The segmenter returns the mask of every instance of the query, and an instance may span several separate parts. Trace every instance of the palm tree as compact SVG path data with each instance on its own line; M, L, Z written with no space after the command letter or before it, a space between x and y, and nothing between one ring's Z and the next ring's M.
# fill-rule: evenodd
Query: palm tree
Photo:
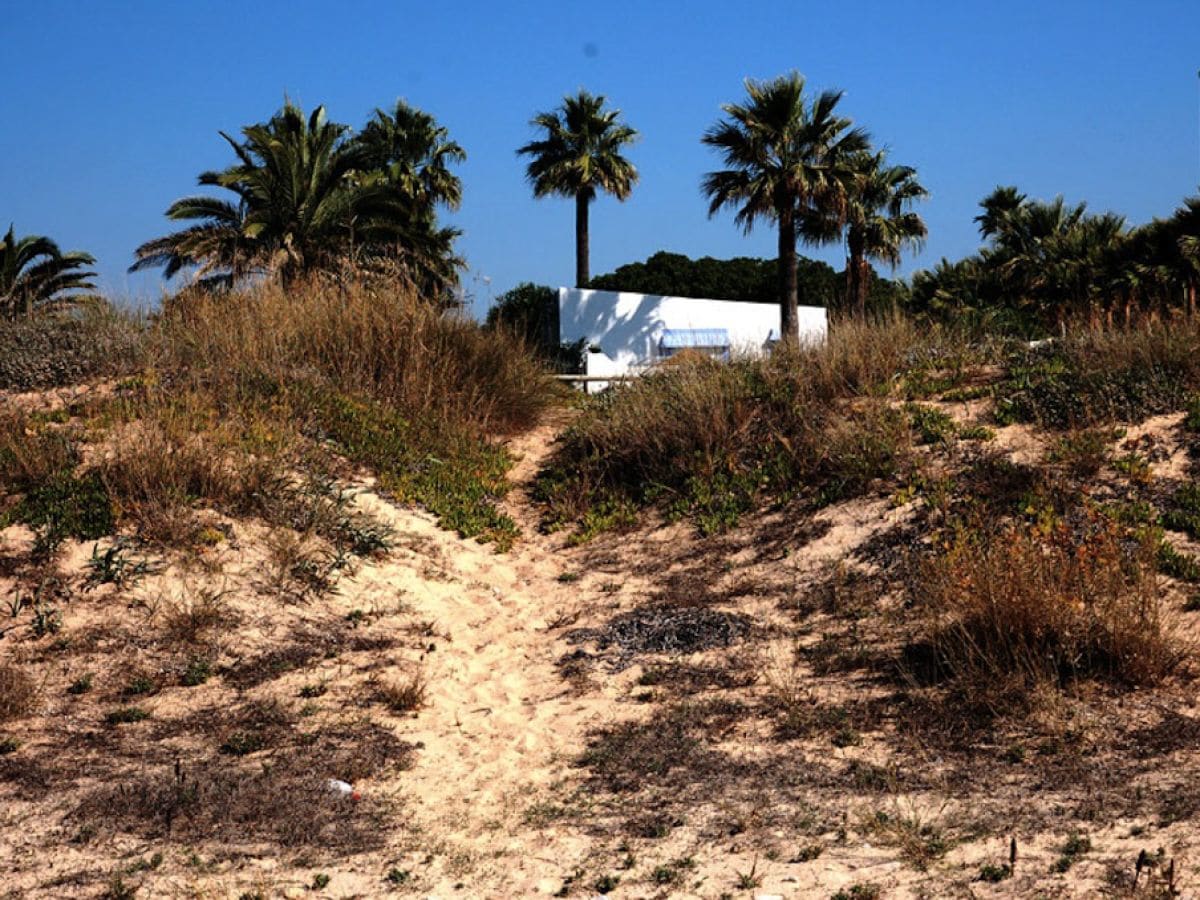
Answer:
M404 260L412 277L425 294L438 296L457 283L459 270L465 263L454 253L453 242L462 234L457 228L438 227L437 210L440 205L457 211L462 201L462 182L449 168L466 160L466 152L433 117L399 99L390 111L379 109L353 141L362 152L360 183L385 186L394 193L397 204L405 210L405 221L388 253Z
M391 111L376 109L374 116L354 140L365 153L363 162L368 171L375 172L401 192L416 207L431 211L439 204L455 210L460 207L462 196L462 182L450 169L450 165L464 162L467 157L465 150L456 142L450 140L448 129L439 125L433 117L402 100L398 100Z
M842 92L826 90L809 102L805 94L805 81L797 71L767 82L746 81L748 103L723 105L727 117L705 132L702 142L720 151L728 168L706 174L701 187L710 201L709 216L728 206L737 208L735 219L748 233L757 219L764 218L778 223L779 299L781 307L781 339L798 341L797 240L798 217L844 223L852 158L868 149L868 135L847 119L834 115ZM816 240L826 240L829 232L824 228L813 235Z
M168 208L166 215L173 220L200 222L181 230L146 242L135 250L136 261L130 268L130 272L161 267L165 278L169 279L185 269L193 267L196 284L206 288L230 288L236 283L267 268L261 244L246 233L248 204L244 198L234 202L206 196L191 196L177 201ZM214 185L217 181L215 173L203 173L198 181L202 185Z
M54 303L70 303L81 298L69 292L94 290L95 272L82 270L96 261L90 254L78 251L63 252L54 241L44 236L30 235L18 238L12 224L0 243L0 315L10 318L31 314L36 308Z
M859 154L854 163L854 174L846 205L846 239L848 254L846 295L847 308L856 310L861 317L865 312L869 277L869 259L887 263L893 270L899 265L901 252L907 245L918 249L928 234L923 218L908 208L915 202L927 198L930 193L917 181L916 170L909 166L888 166L885 150L872 154Z
M286 285L307 272L336 266L362 248L392 239L403 231L406 211L386 184L357 182L352 176L364 166L365 150L348 138L349 127L327 121L324 107L317 107L309 116L289 102L268 122L243 128L241 142L222 132L239 161L221 172L205 172L198 178L200 185L224 188L237 196L234 202L203 196L188 197L171 204L166 215L173 220L200 223L139 246L132 270L163 265L170 275L190 266L199 266L199 274L215 282L231 282L259 271L273 274Z
M576 285L584 288L589 283L589 206L599 191L604 191L623 201L629 197L638 177L637 169L621 154L639 135L632 127L620 122L620 110L604 108L607 98L581 90L575 95L565 97L561 106L556 110L537 114L530 123L546 133L542 139L529 142L517 150L517 154L531 157L525 173L537 198L553 195L574 197L576 206Z

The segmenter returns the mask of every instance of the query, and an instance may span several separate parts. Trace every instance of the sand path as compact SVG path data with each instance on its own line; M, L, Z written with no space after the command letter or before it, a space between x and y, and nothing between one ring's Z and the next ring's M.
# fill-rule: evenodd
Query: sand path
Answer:
M385 563L363 570L352 588L359 604L404 601L415 621L429 624L428 646L419 662L428 683L428 701L402 736L422 745L415 768L403 780L420 788L403 797L407 816L421 838L412 842L413 861L435 851L445 862L445 877L452 882L460 869L471 869L473 877L502 875L517 895L538 889L533 882L547 875L547 861L529 841L538 835L518 826L541 792L568 774L570 758L579 753L585 731L612 710L603 692L582 697L572 691L555 666L566 647L550 632L576 604L577 590L557 578L573 561L548 539L524 540L505 555L442 530L429 515L385 504L372 494L362 495L363 505L395 527L401 544ZM517 486L507 505L527 536L536 525L536 513L527 505L526 490L557 427L549 424L524 437L512 450L521 457L512 475Z

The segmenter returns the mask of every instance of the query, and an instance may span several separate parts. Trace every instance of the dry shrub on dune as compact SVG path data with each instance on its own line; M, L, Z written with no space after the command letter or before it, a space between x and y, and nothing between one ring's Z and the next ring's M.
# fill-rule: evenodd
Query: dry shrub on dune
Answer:
M592 400L565 435L539 486L554 520L587 522L607 507L664 502L672 512L693 512L706 532L727 527L763 493L775 496L802 495L823 503L860 493L877 478L889 476L905 465L912 444L906 419L886 399L901 374L922 363L919 357L936 349L907 319L896 317L872 322L852 321L840 324L823 344L778 348L771 356L742 358L723 364L696 357L660 369Z
M982 523L961 527L919 570L912 586L914 603L923 611L927 673L975 706L998 712L1022 707L1046 688L1054 692L1091 679L1126 685L1155 684L1165 677L1181 660L1180 648L1163 615L1163 595L1155 566L1157 544L1152 535L1131 534L1100 514L1080 513L1047 529L1026 523Z

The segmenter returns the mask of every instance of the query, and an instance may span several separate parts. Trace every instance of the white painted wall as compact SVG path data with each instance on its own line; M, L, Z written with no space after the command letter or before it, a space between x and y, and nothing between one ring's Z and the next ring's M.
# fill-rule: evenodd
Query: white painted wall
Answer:
M559 340L569 343L584 339L592 346L598 346L603 353L587 353L588 374L603 375L637 372L657 361L659 340L664 329L725 328L729 335L734 353L761 353L768 341L779 338L780 310L778 304L714 300L580 289L559 288ZM819 341L824 339L827 327L826 310L822 307L800 306L799 311L800 340Z

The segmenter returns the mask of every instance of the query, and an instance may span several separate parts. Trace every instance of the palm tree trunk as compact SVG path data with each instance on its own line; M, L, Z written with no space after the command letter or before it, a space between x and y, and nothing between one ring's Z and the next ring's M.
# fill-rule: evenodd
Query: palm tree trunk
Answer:
M781 310L781 341L796 344L799 340L796 236L794 213L791 203L787 201L779 217L778 256L778 277L779 299Z
M848 239L847 281L846 312L853 311L860 319L865 317L867 294L867 267L863 242L851 234Z
M589 224L588 207L590 199L586 194L581 192L576 194L576 222L575 226L576 246L576 287L582 288L587 286L590 280L589 267Z

